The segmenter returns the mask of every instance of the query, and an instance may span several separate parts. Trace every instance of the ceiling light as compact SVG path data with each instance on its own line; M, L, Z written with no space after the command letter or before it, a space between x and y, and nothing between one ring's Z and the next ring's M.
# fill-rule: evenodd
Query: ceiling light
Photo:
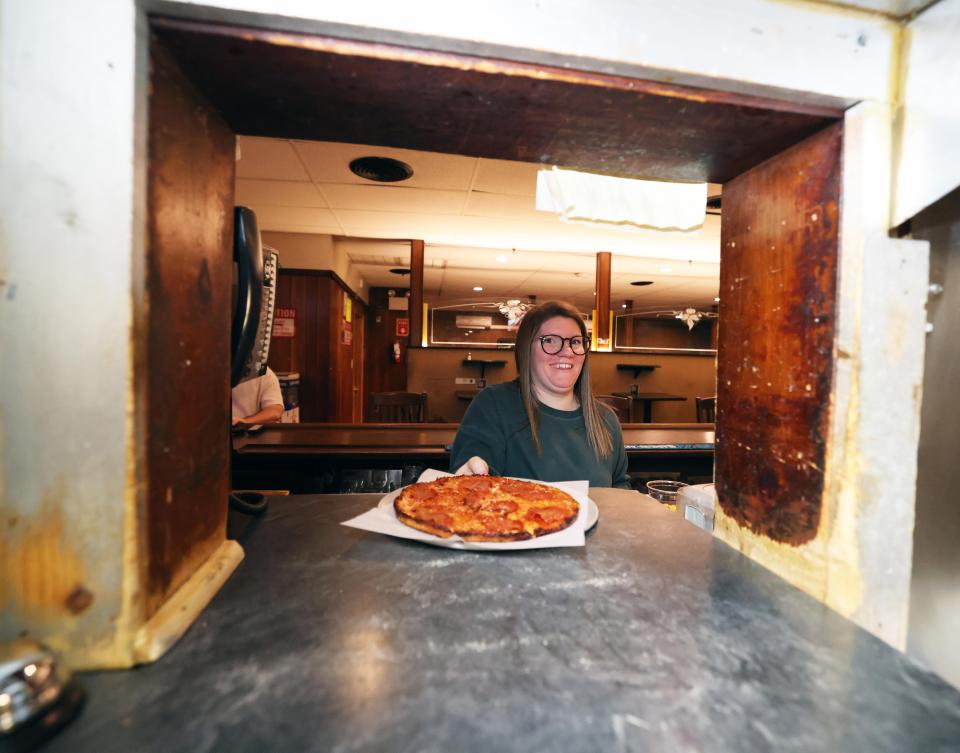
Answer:
M481 292L483 291L483 287L479 286L475 286L474 288L473 286L473 291L477 292Z
M501 263L505 263L508 261L508 257L504 255L500 255L495 258L496 262Z
M652 285L654 281L646 280L641 280L637 281L630 282L630 285L635 286L643 286Z
M349 169L356 175L367 180L378 182L397 182L409 179L413 174L412 168L407 164L395 159L383 157L367 156L352 160L349 164Z
M670 267L661 267L658 271L662 274L668 274L672 272L672 268Z
M410 268L393 268L388 271L394 274L403 276L404 275L410 275Z
M620 306L625 309L627 308L627 304L625 303L624 303Z

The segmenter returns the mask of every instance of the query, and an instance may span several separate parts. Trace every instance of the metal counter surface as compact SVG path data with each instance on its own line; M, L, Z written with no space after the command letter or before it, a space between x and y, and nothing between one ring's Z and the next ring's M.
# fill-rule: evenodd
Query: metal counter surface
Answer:
M448 550L349 529L337 524L374 505L378 495L338 495L274 498L263 521L230 518L247 555L245 561L179 644L158 663L130 671L81 674L91 699L80 717L44 749L44 753L209 751L290 752L661 751L747 752L950 751L960 750L960 691L644 495L622 490L591 490L601 516L585 547L494 554Z

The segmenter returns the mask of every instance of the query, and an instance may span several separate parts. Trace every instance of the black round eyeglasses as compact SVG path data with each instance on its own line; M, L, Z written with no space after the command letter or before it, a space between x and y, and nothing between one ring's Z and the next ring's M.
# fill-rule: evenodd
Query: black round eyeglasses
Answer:
M556 335L545 335L538 337L543 352L549 355L554 355L560 353L563 349L565 343L569 343L571 351L576 355L584 355L586 351L586 339L582 336L577 336L566 338Z

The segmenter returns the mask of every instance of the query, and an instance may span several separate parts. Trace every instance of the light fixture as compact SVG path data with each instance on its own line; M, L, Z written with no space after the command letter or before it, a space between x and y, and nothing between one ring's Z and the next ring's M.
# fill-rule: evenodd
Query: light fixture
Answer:
M408 268L393 268L388 270L393 274L404 276L410 274L411 270Z
M716 302L720 302L720 298L719 297L715 297L714 301Z
M675 312L675 318L681 320L688 326L688 330L692 330L695 325L702 319L717 316L711 312L702 312L692 307L688 307L681 311Z
M535 304L522 302L518 299L512 299L507 301L497 304L499 312L507 318L508 327L516 327L526 313Z
M349 164L349 169L356 175L364 179L379 182L398 182L409 179L413 174L413 169L407 164L393 158L370 156L353 159Z
M483 287L481 286L474 286L473 289L473 291L477 292L481 292L483 291Z
M634 281L629 284L635 286L646 286L654 284L652 280L637 280L639 281Z
M496 262L501 263L507 263L508 259L508 257L504 255L497 255L499 256L495 257Z
M661 267L658 271L662 274L668 274L672 272L672 268L670 267Z

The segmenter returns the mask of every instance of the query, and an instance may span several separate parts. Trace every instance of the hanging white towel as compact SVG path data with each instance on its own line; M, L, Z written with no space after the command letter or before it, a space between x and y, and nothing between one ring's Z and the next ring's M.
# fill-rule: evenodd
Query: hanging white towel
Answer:
M627 179L555 168L548 170L540 170L537 177L536 210L556 212L564 221L634 226L661 229L687 230L701 226L705 219L707 183L678 183Z

